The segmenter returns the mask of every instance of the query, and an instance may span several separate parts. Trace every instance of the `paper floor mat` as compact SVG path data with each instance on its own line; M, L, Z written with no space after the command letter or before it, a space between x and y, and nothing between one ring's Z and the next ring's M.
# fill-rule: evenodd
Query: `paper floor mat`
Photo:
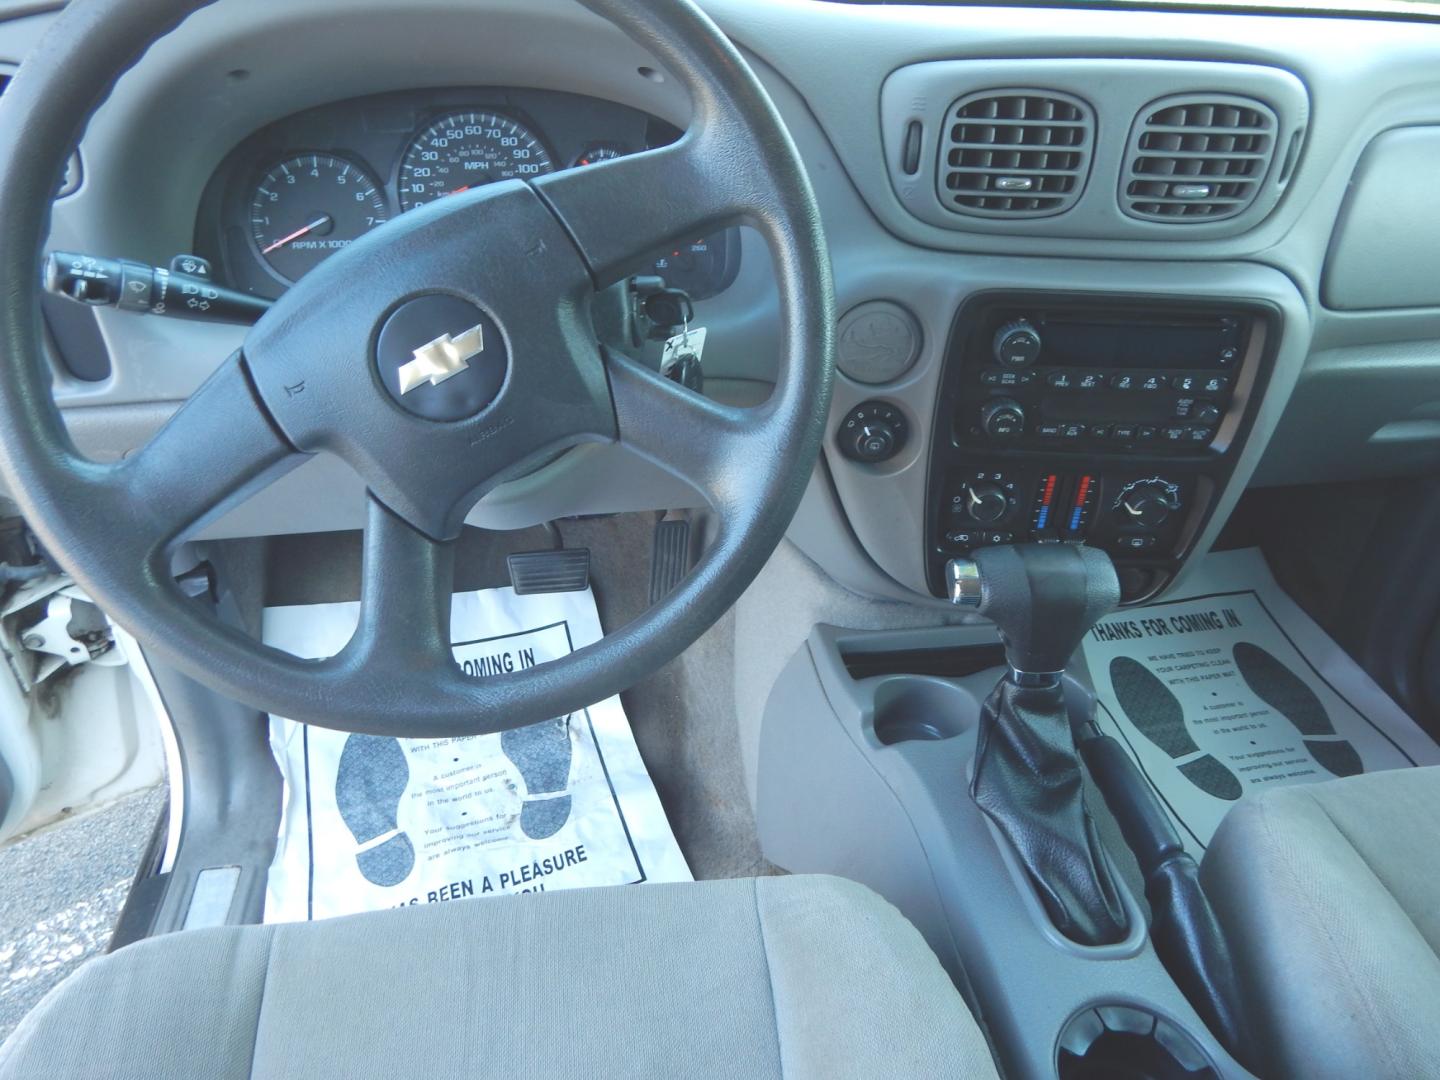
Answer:
M1098 699L1099 727L1124 743L1165 803L1194 854L1200 856L1229 807L1249 793L1282 784L1315 782L1358 773L1440 763L1440 748L1279 588L1257 548L1208 555L1187 583L1186 596L1102 619L1087 637L1082 650Z
M271 716L270 742L284 780L284 804L278 841L267 884L266 922L296 921L454 899L592 886L692 880L616 697L577 713L503 734L451 739L409 740L334 732ZM508 588L458 594L453 599L452 638L456 660L475 679L545 663L598 640L602 632L591 592L518 596ZM357 621L358 603L267 608L263 628L265 642L309 659L332 655L346 643Z

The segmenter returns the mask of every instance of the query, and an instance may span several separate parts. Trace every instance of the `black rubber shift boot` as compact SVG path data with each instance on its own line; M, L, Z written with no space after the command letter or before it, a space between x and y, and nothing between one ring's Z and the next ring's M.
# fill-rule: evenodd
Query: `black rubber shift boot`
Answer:
M1082 768L1060 684L1039 688L1020 687L1007 677L1001 681L982 707L971 792L976 802L1012 845L1057 929L1075 943L1092 946L1119 943L1128 933L1125 912L1107 862L1103 857L1096 828L1084 801Z

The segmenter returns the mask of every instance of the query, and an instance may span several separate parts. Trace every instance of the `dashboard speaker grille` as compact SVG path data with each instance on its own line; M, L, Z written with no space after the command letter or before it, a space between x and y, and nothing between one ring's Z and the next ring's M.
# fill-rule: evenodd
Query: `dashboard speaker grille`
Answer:
M1088 173L1095 133L1094 112L1084 101L1055 91L1012 89L983 91L959 99L949 108L939 150L938 187L941 203L954 212L975 216L1005 218L1048 216L1067 210L1079 198Z
M1222 95L1186 95L1166 98L1151 104L1138 115L1130 133L1121 185L1121 207L1132 217L1170 223L1213 221L1237 216L1255 201L1275 155L1278 121L1274 111L1256 100Z

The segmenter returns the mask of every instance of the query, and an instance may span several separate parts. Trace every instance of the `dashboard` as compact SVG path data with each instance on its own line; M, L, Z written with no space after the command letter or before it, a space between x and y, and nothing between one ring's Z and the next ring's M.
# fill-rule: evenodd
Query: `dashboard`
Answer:
M196 252L212 264L218 280L231 287L271 299L330 255L388 220L451 194L503 180L522 180L667 145L682 134L675 126L633 108L587 96L545 90L493 87L429 89L384 93L330 103L288 116L255 131L226 156L205 188L196 225ZM703 235L654 254L651 271L699 301L724 292L738 272L740 254L736 229Z
M840 361L825 449L789 539L830 576L861 595L941 608L944 559L1005 537L1082 538L1106 547L1127 569L1127 600L1176 588L1249 490L1302 483L1415 475L1440 469L1440 231L1426 177L1440 166L1440 21L1078 6L835 3L824 0L701 0L741 49L782 114L815 188L834 268ZM691 102L650 53L570 0L221 0L196 12L121 79L80 143L79 180L55 203L50 248L166 266L180 252L203 255L222 284L268 299L343 244L456 189L665 145L687 126ZM91 335L56 361L55 396L78 444L98 458L120 457L140 445L244 338L245 328L71 307L92 324ZM765 400L781 328L769 252L757 231L742 227L655 253L651 268L697 297L706 393L738 405ZM490 492L467 520L487 528L517 528L568 515L698 506L698 497L658 466L599 443L576 449L532 477ZM364 494L348 471L320 455L211 526L211 535L245 536L359 527ZM31 0L0 0L0 77L32 47L51 16ZM82 374L75 356L102 360Z

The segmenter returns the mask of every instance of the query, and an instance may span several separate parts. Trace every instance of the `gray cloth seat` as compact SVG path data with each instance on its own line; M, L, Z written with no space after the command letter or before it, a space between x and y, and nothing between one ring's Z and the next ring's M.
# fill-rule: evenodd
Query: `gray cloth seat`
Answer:
M1277 1077L1415 1080L1440 1074L1440 767L1376 773L1323 783L1276 789L1238 803L1225 818L1202 862L1202 883L1214 902L1257 1018L1262 1074Z
M857 884L824 877L781 877L473 899L314 923L196 930L143 941L89 963L45 998L0 1050L0 1077L127 1080L262 1078L635 1077L995 1077L986 1042L957 992L916 930L885 902Z

